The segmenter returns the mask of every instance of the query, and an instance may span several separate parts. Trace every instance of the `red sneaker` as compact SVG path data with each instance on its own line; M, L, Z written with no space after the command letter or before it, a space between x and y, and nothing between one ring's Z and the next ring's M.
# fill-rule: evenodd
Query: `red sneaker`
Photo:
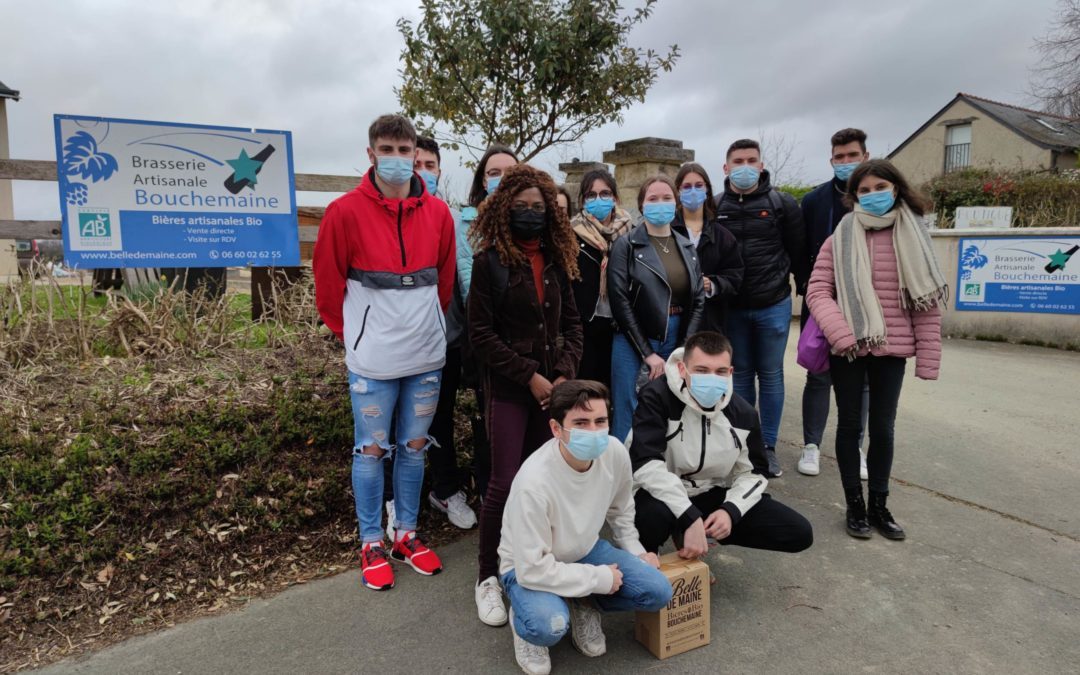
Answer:
M386 552L381 543L368 543L363 546L361 554L362 584L373 590L388 590L394 587L394 572L387 558Z
M410 531L396 541L391 552L391 557L394 561L407 563L418 573L429 576L442 572L442 564L437 555L424 544L414 531Z

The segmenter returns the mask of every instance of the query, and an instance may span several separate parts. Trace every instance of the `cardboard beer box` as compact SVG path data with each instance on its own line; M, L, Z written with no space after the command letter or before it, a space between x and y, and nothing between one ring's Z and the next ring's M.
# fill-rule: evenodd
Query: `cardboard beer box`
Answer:
M667 606L656 612L637 612L635 622L635 638L660 660L709 644L710 634L709 568L702 560L683 560L675 552L660 557L660 571L667 577L673 588L673 597Z

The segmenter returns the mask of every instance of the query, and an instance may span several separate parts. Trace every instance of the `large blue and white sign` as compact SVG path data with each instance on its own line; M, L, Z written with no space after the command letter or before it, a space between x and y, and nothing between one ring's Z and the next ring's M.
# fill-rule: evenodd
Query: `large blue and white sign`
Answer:
M293 266L300 265L291 132L60 115L54 118L66 265L81 268L158 267Z
M987 239L960 239L956 310L1067 314L1080 314L1080 237L1007 237Z

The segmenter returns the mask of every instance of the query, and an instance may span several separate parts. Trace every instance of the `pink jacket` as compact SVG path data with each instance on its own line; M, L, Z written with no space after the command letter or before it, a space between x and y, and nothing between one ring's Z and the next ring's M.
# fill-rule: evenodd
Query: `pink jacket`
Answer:
M922 379L936 380L939 373L941 354L941 307L937 305L928 311L911 311L901 306L898 276L891 228L865 232L871 260L873 286L883 310L886 326L886 345L860 349L857 354L861 357L869 353L879 356L916 357L916 376ZM809 281L806 298L809 309L835 353L842 353L855 345L856 339L837 302L833 258L833 237L828 238L821 249Z

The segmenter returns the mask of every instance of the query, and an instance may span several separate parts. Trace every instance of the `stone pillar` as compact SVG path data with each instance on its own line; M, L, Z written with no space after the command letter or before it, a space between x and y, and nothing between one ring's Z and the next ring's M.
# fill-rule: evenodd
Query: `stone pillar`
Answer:
M681 141L651 137L647 137L616 143L614 150L604 152L603 156L604 162L615 165L615 176L619 190L621 206L637 218L640 214L637 209L637 194L642 184L647 178L656 174L666 174L673 179L683 163L694 160L694 150L684 149Z
M566 163L560 163L558 166L559 170L565 174L564 185L573 198L574 204L574 209L571 215L580 210L582 206L582 202L579 188L581 180L586 172L596 169L601 169L610 170L607 164L591 161L582 161L575 158L572 162Z

